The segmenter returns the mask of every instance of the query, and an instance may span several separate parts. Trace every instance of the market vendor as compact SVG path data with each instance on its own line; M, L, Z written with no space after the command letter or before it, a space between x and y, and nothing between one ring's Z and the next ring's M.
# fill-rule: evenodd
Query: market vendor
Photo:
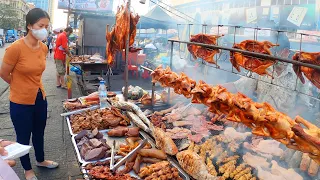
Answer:
M294 72L291 64L281 62L277 62L274 66L275 68L273 74L274 78L271 85L271 78L267 76L261 76L254 74L254 79L243 77L237 81L232 83L222 85L232 92L240 92L245 94L251 96L255 94L258 102L267 102L273 106L273 107L282 112L290 115L295 116L304 112L310 103L310 98L305 95L299 95L298 91L305 94L310 94L309 86L301 84L300 81L297 82L297 78ZM280 46L275 48L276 56L284 58L288 58L289 56L290 43L288 37L281 32L278 39L278 43ZM297 88L296 86L298 92L294 91L296 83L298 83ZM269 68L269 72L273 73L273 67Z
M66 64L65 66L66 59L66 55L70 56L71 58L71 54L69 50L68 43L68 37L73 33L73 29L70 27L67 28L63 31L65 32L60 33L56 40L55 49L54 59L55 61L57 73L57 80L56 85L59 89L60 87L66 89L65 81L64 78L66 71Z
M10 85L10 114L16 134L17 142L29 146L31 134L32 136L32 143L35 149L36 165L39 166L49 168L54 168L58 167L58 163L44 159L44 134L47 118L47 108L48 106L41 78L46 66L46 56L48 52L47 46L41 42L47 38L50 19L48 13L39 8L34 8L27 13L26 20L26 26L27 36L14 42L12 45L7 48L3 60L0 71L0 77ZM37 180L37 179L31 165L29 155L28 154L20 158L21 164L25 171L25 176L27 180Z

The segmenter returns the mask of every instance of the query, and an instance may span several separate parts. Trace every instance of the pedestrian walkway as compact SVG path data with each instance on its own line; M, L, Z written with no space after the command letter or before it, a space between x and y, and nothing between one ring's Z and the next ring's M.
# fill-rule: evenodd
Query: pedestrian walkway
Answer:
M39 180L72 180L81 178L79 168L74 151L67 128L65 128L66 132L66 148L64 145L62 138L62 134L61 123L62 119L59 115L63 112L62 105L62 101L67 98L67 91L62 89L57 89L55 82L55 65L53 59L49 58L47 61L47 66L43 76L43 83L47 94L48 106L48 117L45 135L45 150L46 158L52 160L57 161L60 165L58 169L51 170L43 168L39 168L35 166L35 160L34 151L32 148L30 155L33 167L37 175ZM9 112L9 99L8 101L9 90L7 90L2 94L0 94L0 139L5 139L15 141L15 134ZM13 168L20 178L22 180L24 180L23 170L18 159L17 161L17 165ZM73 92L74 97L80 96L79 92L75 86ZM0 54L2 59L3 54Z

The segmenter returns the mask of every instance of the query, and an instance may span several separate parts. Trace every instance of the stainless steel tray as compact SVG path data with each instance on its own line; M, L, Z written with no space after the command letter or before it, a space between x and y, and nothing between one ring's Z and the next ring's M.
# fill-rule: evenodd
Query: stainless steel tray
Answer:
M72 126L71 125L70 116L65 116L66 121L70 135L73 136L77 135L79 133L73 133ZM133 122L130 121L130 125L126 126L128 127L132 127L133 123ZM100 130L101 132L105 130Z
M181 177L185 180L190 180L190 179L189 175L185 172L171 156L168 156L167 160L172 166L177 168ZM147 139L151 146L155 148L156 147L155 144L148 134L142 131L140 131L140 135L143 139ZM84 167L92 162L84 162L80 168L81 168L81 171L83 174L84 179L89 180L90 180L90 176L89 176L87 171ZM109 146L109 142L111 146L111 144L113 139L115 139L117 142L116 149L118 149L118 146L121 144L125 143L125 137L117 138L117 139L110 137L108 137L110 140L107 139L108 144ZM142 179L133 171L132 170L129 174L133 177L138 179ZM111 159L109 158L103 160L97 161L95 162L101 162L106 161ZM77 155L79 151L76 146L75 144ZM120 140L122 138L124 141L120 142L120 144L118 140ZM120 170L125 167L123 166L122 166L118 169ZM73 136L72 140L75 142ZM115 156L118 158L119 158L119 156ZM106 130L105 133L107 132ZM80 157L80 154L79 155ZM121 159L121 156L120 157Z

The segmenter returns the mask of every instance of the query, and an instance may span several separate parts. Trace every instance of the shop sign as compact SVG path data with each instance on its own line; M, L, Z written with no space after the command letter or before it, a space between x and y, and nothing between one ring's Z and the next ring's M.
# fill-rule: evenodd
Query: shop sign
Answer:
M251 9L246 9L246 22L249 23L253 22L253 21L257 20L258 16L257 18L257 13L256 8L249 8Z
M302 7L297 7L297 6L293 8L287 19L290 22L296 25L296 26L300 26L307 12L308 8Z
M113 0L70 0L70 8L75 10L92 11L112 11L113 7ZM68 9L69 7L69 0L58 0L58 8L61 9Z

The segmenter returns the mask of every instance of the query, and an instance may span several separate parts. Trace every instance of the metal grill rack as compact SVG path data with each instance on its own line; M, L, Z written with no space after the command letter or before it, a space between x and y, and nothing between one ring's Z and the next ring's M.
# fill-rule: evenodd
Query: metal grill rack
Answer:
M277 61L285 63L307 67L320 71L320 66L312 64L293 60L288 58L284 58L272 55L268 55L234 48L227 47L219 44L219 42L215 45L204 44L180 40L180 36L179 25L187 25L188 29L189 37L191 36L190 31L191 27L197 25L202 27L201 29L202 33L207 34L208 27L216 27L217 31L217 35L222 35L220 32L221 27L226 27L234 29L233 40L233 44L235 44L237 39L236 34L237 30L244 28L252 29L253 31L252 39L258 41L259 39L258 35L260 31L270 31L276 34L276 42L273 43L278 44L279 33L294 33L295 35L300 37L299 46L299 50L296 52L302 52L303 37L306 36L320 37L315 35L311 35L302 33L291 32L287 31L270 29L255 27L247 27L224 25L218 25L196 24L177 24L178 34L178 40L167 40L171 43L170 56L170 67L172 70L173 55L173 51L174 43L179 43L179 55L181 59L181 50L180 45L183 44L187 45L191 44L203 47L210 49L217 49L225 51L242 53L243 55L263 60L267 59L270 60ZM319 100L319 97L315 97L309 94L304 93L297 90L298 81L300 80L296 76L295 84L295 88L293 89L274 83L273 79L269 82L256 78L252 76L253 72L249 71L248 73L244 74L238 72L233 68L232 63L230 70L219 67L220 56L215 54L216 65L210 64L202 60L202 64L208 67L210 67L224 71L260 81L292 91L302 94L314 99ZM154 70L145 67L141 67L151 72ZM170 101L170 87L169 89L169 103ZM273 77L275 73L273 69L272 75ZM152 86L154 92L154 82ZM189 57L191 61L191 56L189 56ZM272 68L274 69L274 64Z
M218 49L225 53L229 51L230 52L237 52L241 53L246 56L252 57L263 60L267 59L295 65L303 66L311 68L320 71L320 66L308 63L304 63L299 61L295 61L291 59L287 58L282 58L277 56L258 53L232 48L225 46L217 41L217 45L211 45L199 43L190 42L185 40L181 40L180 36L180 30L179 26L187 26L188 40L191 36L191 27L196 26L201 26L201 33L205 34L209 34L208 31L209 28L215 28L216 30L215 35L222 35L221 30L222 27L228 27L228 29L232 28L234 33L233 34L233 45L237 42L236 32L242 29L251 29L253 32L252 38L248 39L260 41L258 36L259 32L264 31L268 31L276 35L276 42L272 42L277 44L279 39L279 35L282 33L290 33L295 35L295 37L299 37L299 49L295 52L303 52L302 48L303 42L303 37L311 37L320 38L320 36L306 34L304 33L293 32L281 30L277 30L265 28L253 27L248 27L225 25L219 25L197 24L177 24L178 34L178 40L168 40L171 44L171 56L170 63L172 63L172 53L174 43L179 43L179 55L181 59L181 47L180 49L181 44L187 44L185 45L191 44L204 47L210 49ZM299 93L310 97L316 99L320 97L315 97L309 94L306 94L297 90L297 85L299 80L296 76L296 82L294 90L277 84L275 84L273 79L269 82L259 79L255 78L251 75L254 73L250 71L245 74L237 72L230 63L231 69L226 69L219 67L219 65L221 54L216 54L215 58L217 65L210 64L202 60L202 62L205 66L214 68L249 78L283 88L287 89L291 91L295 91ZM275 71L273 70L272 74L273 78ZM192 56L189 56L191 61ZM273 68L274 70L274 65L273 64Z

